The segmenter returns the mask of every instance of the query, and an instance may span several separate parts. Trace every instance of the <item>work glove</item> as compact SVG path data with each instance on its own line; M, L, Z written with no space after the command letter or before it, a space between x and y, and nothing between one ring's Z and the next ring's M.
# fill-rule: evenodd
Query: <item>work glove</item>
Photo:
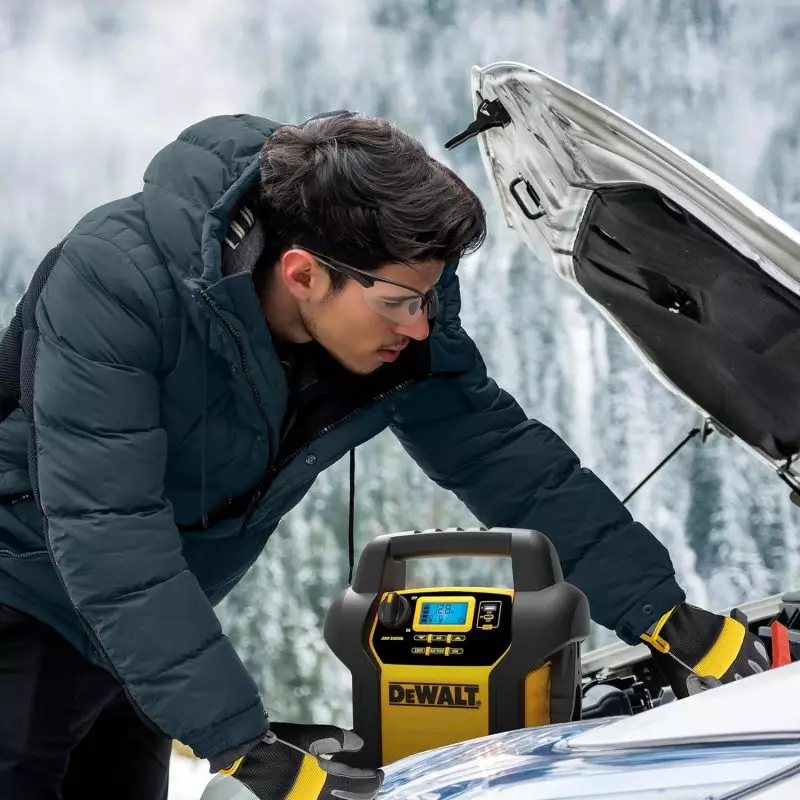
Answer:
M744 624L730 616L726 617L684 603L675 607L666 614L646 633L641 636L651 649L655 662L671 685L678 699L697 692L768 670L771 665L765 645L760 638L750 632Z
M210 759L211 771L232 777L248 788L258 800L282 800L291 796L292 800L372 800L376 795L383 780L383 770L352 767L327 756L360 751L364 741L352 731L333 726L274 722L270 724L270 731L260 739L245 746L245 751L228 751Z

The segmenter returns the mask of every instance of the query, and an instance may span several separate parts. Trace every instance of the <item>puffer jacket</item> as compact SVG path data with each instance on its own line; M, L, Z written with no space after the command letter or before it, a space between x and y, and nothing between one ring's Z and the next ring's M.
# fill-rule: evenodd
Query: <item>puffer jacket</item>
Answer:
M260 735L269 727L257 687L222 631L213 609L255 561L281 518L304 497L317 475L353 448L390 426L408 452L432 479L456 494L485 525L535 528L553 539L567 577L588 595L594 619L630 642L683 596L666 550L547 427L526 417L519 405L489 377L477 348L460 326L457 268L450 264L438 284L442 308L431 337L422 345L424 369L392 364L355 410L278 460L288 388L248 272L222 274L222 247L232 216L259 179L258 152L278 123L247 114L210 118L188 128L152 159L140 192L93 210L70 232L57 255L42 266L31 282L20 369L21 403L0 425L0 601L39 617L121 681L132 703L156 726L206 757Z

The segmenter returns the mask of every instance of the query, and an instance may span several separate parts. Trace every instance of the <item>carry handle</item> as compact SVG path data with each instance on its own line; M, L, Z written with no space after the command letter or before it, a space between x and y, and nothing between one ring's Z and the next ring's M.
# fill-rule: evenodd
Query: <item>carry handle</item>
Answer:
M447 529L449 530L429 531L396 534L389 537L389 555L401 561L415 558L457 556L512 556L511 532L503 530L473 529Z
M512 566L512 574L515 591L538 591L563 580L563 574L555 549L549 539L538 531L507 528L484 529L451 529L383 535L371 540L365 548L360 559L353 584L353 590L359 593L380 594L384 592L405 589L406 561L416 558L477 556L510 557Z

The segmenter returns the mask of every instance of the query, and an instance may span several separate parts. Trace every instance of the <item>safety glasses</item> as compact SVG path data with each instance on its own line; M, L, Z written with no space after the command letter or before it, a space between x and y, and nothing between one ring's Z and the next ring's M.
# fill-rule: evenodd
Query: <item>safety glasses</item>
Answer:
M422 312L427 312L428 319L434 319L439 310L439 300L435 287L424 293L414 288L354 267L300 245L295 245L298 249L302 249L312 255L322 264L332 270L351 277L363 287L365 300L368 306L383 316L401 325L412 325L419 319Z

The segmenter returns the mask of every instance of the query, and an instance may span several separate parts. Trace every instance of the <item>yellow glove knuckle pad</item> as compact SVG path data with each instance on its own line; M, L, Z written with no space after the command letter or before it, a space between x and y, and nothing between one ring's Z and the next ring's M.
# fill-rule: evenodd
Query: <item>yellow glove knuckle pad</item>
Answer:
M745 638L746 631L744 625L730 617L725 617L722 631L714 644L705 656L698 662L694 668L699 675L710 676L720 679L728 671L740 652Z
M302 761L295 781L285 800L312 800L321 794L327 778L327 772L320 767L316 758L310 755L305 755Z

